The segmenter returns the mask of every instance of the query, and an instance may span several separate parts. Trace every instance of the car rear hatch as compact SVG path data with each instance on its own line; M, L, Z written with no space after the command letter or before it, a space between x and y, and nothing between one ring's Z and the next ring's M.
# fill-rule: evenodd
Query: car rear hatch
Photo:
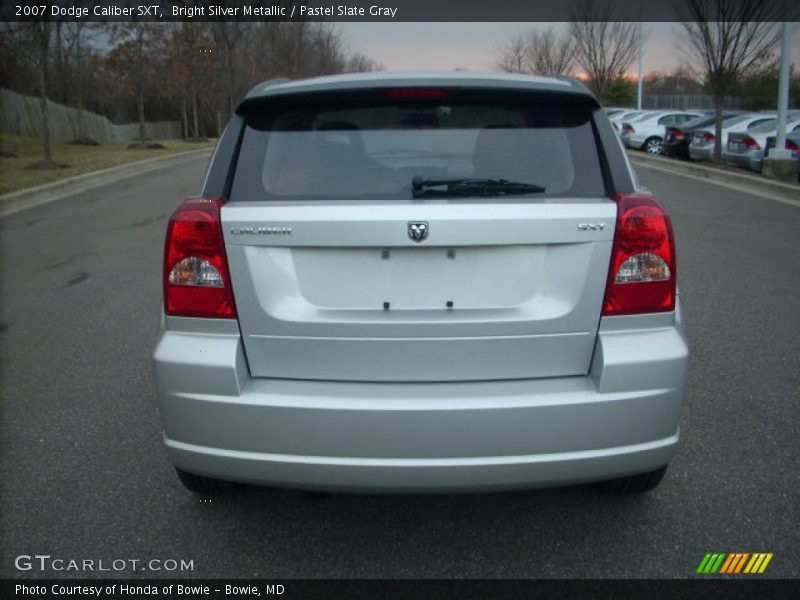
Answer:
M727 146L727 152L730 154L745 154L753 150L757 150L761 149L760 145L748 132L732 132L728 135Z
M686 140L686 135L680 127L674 126L668 126L665 130L664 144L669 145L678 145Z
M704 147L713 144L714 139L714 135L713 131L706 129L697 129L692 132L691 137L691 146L698 147Z
M459 381L569 376L588 373L601 313L617 208L607 197L592 122L592 99L480 92L438 93L411 90L396 95L292 98L291 103L265 103L249 110L229 202L221 210L225 243L240 327L250 371L254 377L363 381ZM541 185L546 191L500 189L486 180Z

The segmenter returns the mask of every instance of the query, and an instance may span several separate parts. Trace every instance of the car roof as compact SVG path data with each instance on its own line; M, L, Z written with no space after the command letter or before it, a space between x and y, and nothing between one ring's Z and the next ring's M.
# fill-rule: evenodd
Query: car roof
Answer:
M704 114L702 110L692 109L660 109L651 111L646 115L649 117L654 117L661 116L669 114L696 114L699 116L703 116Z
M245 98L244 103L257 99L305 93L365 90L398 87L414 87L425 86L482 88L515 91L540 91L585 96L597 102L590 90L580 81L566 76L546 77L495 72L451 71L388 71L324 76L298 80L276 79L263 82L252 88Z

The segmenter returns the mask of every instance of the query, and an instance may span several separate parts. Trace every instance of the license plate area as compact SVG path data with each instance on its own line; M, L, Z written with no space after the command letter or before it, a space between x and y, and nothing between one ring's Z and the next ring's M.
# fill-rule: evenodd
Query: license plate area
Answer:
M310 303L321 309L345 310L435 310L515 307L528 302L537 292L537 287L542 285L547 245L521 245L517 246L473 247L292 249L291 253L301 294Z

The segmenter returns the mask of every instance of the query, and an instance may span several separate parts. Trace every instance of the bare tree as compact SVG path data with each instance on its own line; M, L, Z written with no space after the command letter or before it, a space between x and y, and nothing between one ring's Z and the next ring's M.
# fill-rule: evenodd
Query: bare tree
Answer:
M359 52L353 52L346 61L344 69L344 72L353 73L361 73L378 71L382 71L385 67L380 62L366 55Z
M570 8L570 32L574 46L575 62L585 71L590 89L603 101L610 85L623 76L636 59L638 54L638 26L636 22L625 21L617 6L610 2L595 2L595 0L576 0Z
M77 21L73 23L67 24L66 39L72 61L71 78L72 97L78 111L77 122L77 134L74 142L85 144L93 142L86 135L84 108L85 89L88 70L85 63L87 51L87 46L91 40L94 29L93 25L84 21Z
M235 79L236 75L235 54L236 48L241 38L241 24L233 21L212 22L212 32L216 47L219 48L221 56L220 61L222 68L225 85L226 107L227 111L232 114L235 108Z
M499 50L498 56L495 62L495 66L500 70L511 73L524 73L528 72L528 65L529 43L528 35L524 33L516 33L503 44Z
M160 47L158 40L164 30L162 24L155 24L142 21L129 21L110 24L112 39L116 46L111 53L115 60L116 66L115 70L121 79L126 79L132 85L137 104L138 138L143 141L146 137L145 122L145 108L146 98L150 93L150 89L154 76L152 68L154 49Z
M574 48L572 38L568 35L562 35L551 29L543 31L532 31L529 35L529 72L539 75L551 76L571 73L574 63Z
M32 24L34 34L39 46L39 88L41 103L41 108L43 123L42 133L43 151L43 160L40 164L45 168L53 164L51 144L50 125L50 119L48 103L49 63L51 29L49 20L43 19L42 21Z
M526 33L518 33L509 38L501 48L495 62L495 66L501 70L513 73L524 73L547 76L553 76L571 73L574 64L572 38L568 35L563 35L552 29L542 31L534 29Z
M742 77L772 60L776 43L780 32L775 22L780 20L781 11L778 3L761 0L683 0L679 10L682 21L684 53L699 67L712 94L716 117L713 162L721 163L722 133L722 111L725 96L732 91Z

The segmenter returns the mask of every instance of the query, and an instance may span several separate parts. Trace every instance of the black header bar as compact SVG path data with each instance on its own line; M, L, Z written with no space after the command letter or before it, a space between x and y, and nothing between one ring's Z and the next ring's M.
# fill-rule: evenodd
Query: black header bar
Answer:
M241 21L422 22L561 22L572 20L669 22L692 20L685 9L686 0L372 0L114 0L96 1L74 0L2 0L0 7L0 21L36 21L44 18L54 21L110 21L178 22L185 21ZM775 0L762 0L760 15L769 14L765 21L797 21L800 16L800 5L793 1ZM712 0L709 5L714 21L735 21L737 0L723 1L724 13L716 9L717 3ZM581 6L592 5L591 13L583 12L583 18L573 19L575 11ZM741 4L750 0L738 0Z

